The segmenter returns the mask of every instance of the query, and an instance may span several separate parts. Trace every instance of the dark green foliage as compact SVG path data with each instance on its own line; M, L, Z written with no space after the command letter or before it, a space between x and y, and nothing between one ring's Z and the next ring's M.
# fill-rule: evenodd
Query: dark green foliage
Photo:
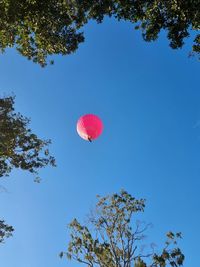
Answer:
M3 243L6 237L7 238L11 236L12 236L12 232L14 231L13 227L6 224L5 221L1 220L0 221L0 243Z
M70 8L66 1L46 0L4 0L0 2L0 48L3 52L6 47L15 46L22 55L38 63L42 66L45 66L46 62L46 56L53 54L63 54L61 55L69 54L76 50L78 45L84 39L80 33L76 33L73 23L73 18L71 18L71 13Z
M164 267L166 266L177 267L182 265L184 260L184 256L181 251L177 246L177 239L181 237L181 233L175 234L171 232L167 233L167 240L161 252L157 252L150 246L147 250L142 249L143 245L142 239L146 238L144 234L149 227L149 224L144 224L134 221L137 213L143 212L145 207L145 200L143 199L137 200L125 191L121 190L120 194L114 194L110 196L100 197L96 205L96 208L89 218L88 222L84 225L82 225L75 219L70 223L69 227L71 234L71 239L66 252L61 252L60 257L67 256L67 258L75 260L81 264L85 264L90 267L94 267L98 266L105 267Z
M24 56L43 66L46 66L46 59L48 55L59 54L65 55L72 53L77 49L79 44L84 41L83 33L78 30L90 20L96 20L98 23L103 22L104 16L114 17L118 20L125 20L134 24L136 29L141 29L145 41L153 41L157 39L159 34L162 29L166 31L171 47L175 49L182 47L184 43L184 39L189 36L192 30L196 35L192 50L196 53L200 53L200 35L196 34L200 27L200 0L145 0L69 0L2 0L0 3L0 49L2 52L8 47L15 47Z
M53 157L49 155L49 152L47 148L50 142L49 140L42 140L38 138L36 134L32 133L31 129L28 128L29 121L30 120L20 114L15 112L14 107L14 97L8 97L4 98L0 98L0 177L8 176L13 168L19 168L23 170L26 170L37 175L38 169L44 167L49 164L55 166L55 161Z

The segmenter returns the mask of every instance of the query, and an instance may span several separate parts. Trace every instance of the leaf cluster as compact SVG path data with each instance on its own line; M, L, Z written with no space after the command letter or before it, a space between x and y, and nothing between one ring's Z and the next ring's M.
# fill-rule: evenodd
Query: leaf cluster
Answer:
M38 138L36 134L34 134L28 126L30 121L19 113L16 113L14 107L14 97L6 97L4 98L0 98L0 177L8 176L13 168L19 168L23 170L26 170L36 175L38 174L38 169L50 165L55 166L55 159L49 154L48 147L50 140L43 140Z
M7 238L9 237L12 236L12 232L14 231L13 227L6 224L4 220L0 220L0 243L3 243L6 237Z
M46 59L47 55L57 54L61 54L63 55L73 53L77 48L79 43L83 41L83 37L81 33L77 33L74 24L71 10L72 6L67 4L67 1L59 0L2 0L0 3L0 49L2 52L8 47L15 47L22 55L44 67L46 64Z

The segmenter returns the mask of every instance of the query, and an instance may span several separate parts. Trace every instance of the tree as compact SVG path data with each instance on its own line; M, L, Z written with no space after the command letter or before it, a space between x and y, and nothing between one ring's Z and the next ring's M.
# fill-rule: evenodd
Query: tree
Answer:
M55 159L50 155L47 147L50 143L50 140L43 140L38 138L36 134L33 133L29 127L28 128L30 120L20 114L15 112L14 105L14 97L6 97L4 98L0 98L0 177L8 176L13 168L18 168L29 171L37 176L39 169L48 165L55 166ZM39 177L36 177L37 182Z
M50 140L43 140L38 138L36 134L32 133L31 129L28 127L30 120L19 113L16 113L14 107L14 97L10 96L11 97L0 98L0 177L8 176L13 168L19 168L23 170L26 170L36 175L35 181L39 182L41 178L37 177L38 169L50 165L55 166L55 159L50 155L47 147L50 143ZM0 220L0 243L4 242L5 238L12 236L12 232L14 231L13 227L6 224L4 220Z
M106 16L131 22L135 27L135 29L141 29L143 37L145 41L153 41L157 39L161 30L165 30L171 46L174 50L183 46L185 38L190 36L191 31L195 34L192 52L200 54L200 34L197 33L200 27L200 0L170 0L166 1L160 0L101 0L99 1L93 0L2 0L0 3L0 49L2 52L8 47L14 47L24 56L44 67L47 63L47 56L55 54L67 55L76 51L80 43L84 41L83 33L79 30L90 20L94 20L101 24Z
M12 236L12 232L14 231L13 227L6 224L5 221L1 220L0 221L0 243L3 243L6 237L7 238L11 236Z
M71 233L71 237L67 251L60 254L62 258L65 254L69 259L73 259L81 264L85 264L89 267L132 267L164 267L166 266L177 267L182 265L184 260L184 256L181 251L177 246L177 239L181 238L181 233L177 233L167 232L167 241L166 241L163 248L160 252L155 251L153 247L151 247L147 250L142 248L141 242L144 238L145 231L149 228L149 224L137 223L133 224L133 221L139 212L143 212L145 207L145 200L141 199L137 200L125 191L122 190L119 194L115 194L104 197L98 197L98 200L95 211L89 218L87 225L82 225L75 219L70 223L69 228Z

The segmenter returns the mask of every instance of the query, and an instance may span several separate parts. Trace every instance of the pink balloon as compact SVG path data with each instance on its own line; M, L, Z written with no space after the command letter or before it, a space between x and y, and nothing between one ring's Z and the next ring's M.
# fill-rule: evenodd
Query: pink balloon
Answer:
M99 137L101 134L103 130L103 124L100 118L97 116L93 114L87 114L81 117L80 117L77 123L77 131L80 137L86 140L91 142L93 140Z

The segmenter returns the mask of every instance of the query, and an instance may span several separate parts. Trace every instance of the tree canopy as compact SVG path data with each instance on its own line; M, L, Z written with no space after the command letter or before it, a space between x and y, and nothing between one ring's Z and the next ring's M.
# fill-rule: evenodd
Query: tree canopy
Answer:
M200 28L200 0L170 0L166 1L160 0L102 0L98 1L94 0L2 0L0 3L0 49L2 53L8 47L14 47L24 56L44 67L47 63L47 56L57 54L65 55L70 54L76 51L80 43L84 41L84 35L82 31L83 26L91 20L101 23L106 16L131 22L136 29L140 29L143 37L145 41L153 41L157 39L159 34L162 30L166 31L170 46L174 49L181 48L184 44L184 40L192 34L193 38L192 53L200 54L200 34L197 33Z
M69 224L70 234L71 238L66 252L62 252L60 255L61 257L65 256L89 267L132 267L167 267L165 266L177 267L182 265L184 261L184 256L180 249L177 246L177 239L181 238L181 233L168 232L166 236L166 241L161 250L155 249L152 245L147 249L143 248L143 243L145 236L145 231L149 228L149 224L145 224L135 221L136 219L137 213L143 212L145 207L145 200L141 199L137 200L125 191L123 189L119 194L115 194L104 197L99 197L95 211L91 213L87 222L83 226L76 218Z
M43 140L38 138L36 134L33 133L29 127L28 128L30 120L19 113L16 112L14 108L14 97L10 96L11 97L0 98L0 177L8 176L13 168L18 168L29 171L37 176L39 169L48 165L55 166L55 159L49 154L48 147L50 140Z

